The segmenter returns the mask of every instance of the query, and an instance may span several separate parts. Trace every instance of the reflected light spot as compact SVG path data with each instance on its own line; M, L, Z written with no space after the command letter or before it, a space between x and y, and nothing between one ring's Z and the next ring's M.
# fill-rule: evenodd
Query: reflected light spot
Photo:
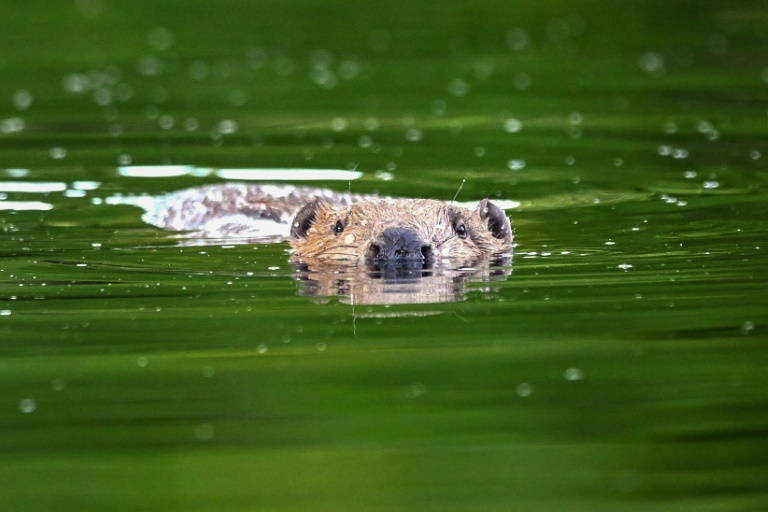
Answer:
M342 181L358 179L364 174L360 171L319 169L220 169L215 173L219 178L238 180L249 180L278 181L293 180L302 181L325 180Z

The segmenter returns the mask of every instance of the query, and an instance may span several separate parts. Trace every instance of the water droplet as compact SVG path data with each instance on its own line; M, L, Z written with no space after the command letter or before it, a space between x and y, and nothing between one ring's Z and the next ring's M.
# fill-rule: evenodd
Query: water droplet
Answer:
M18 406L20 412L25 414L29 414L35 412L37 408L37 404L35 399L29 398L21 399Z
M692 179L697 177L697 171L693 170L688 170L684 172L683 176L687 179Z
M420 129L416 128L409 128L406 133L406 139L410 142L417 142L423 140L423 133Z
M583 372L580 368L572 367L564 370L564 378L569 381L580 381L583 377Z
M747 334L754 330L755 326L754 322L750 321L745 321L742 325L740 329L741 334Z
M664 59L659 53L653 52L648 52L641 55L638 62L641 69L650 74L661 74L664 70Z
M470 87L468 82L462 79L457 78L451 81L449 85L448 90L451 95L458 97L462 97L467 95L469 91Z
M515 390L519 397L530 397L533 392L533 388L530 384L526 383L521 383L516 386Z
M232 120L222 120L217 124L216 131L223 135L230 135L235 133L238 129L238 125L236 121Z
M340 132L345 130L348 126L348 122L345 118L337 117L331 120L331 128L333 131Z
M61 147L53 147L49 150L49 154L51 158L55 160L59 160L65 158L67 154L67 152L65 148Z
M508 168L512 170L517 171L521 170L526 167L526 163L524 160L518 159L512 159L508 161Z
M25 122L22 118L16 117L7 118L0 121L0 131L5 134L9 134L21 132L25 129Z
M30 90L22 89L15 92L13 96L13 103L15 107L19 110L26 110L32 105L33 101L33 96Z
M511 50L518 51L525 49L529 44L529 37L526 31L522 28L517 27L508 31L506 35L506 41L508 46Z
M715 189L719 187L719 182L712 180L708 180L703 183L703 188L708 189Z
M148 36L148 42L155 50L162 51L166 51L172 47L175 39L173 33L168 29L164 27L158 27L151 31Z
M518 133L522 128L522 122L514 118L510 118L504 121L504 128L506 132L511 133Z

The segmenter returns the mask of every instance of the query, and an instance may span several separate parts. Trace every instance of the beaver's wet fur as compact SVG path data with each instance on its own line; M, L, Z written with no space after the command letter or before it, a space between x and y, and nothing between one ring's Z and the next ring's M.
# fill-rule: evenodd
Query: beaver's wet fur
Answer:
M372 266L388 267L394 264L415 268L429 268L442 261L461 262L470 264L484 257L511 252L513 236L509 220L501 209L486 199L480 202L473 211L441 201L426 199L368 199L349 205L335 206L322 198L305 205L297 214L291 226L290 242L295 251L294 258L318 261L351 262L365 262Z

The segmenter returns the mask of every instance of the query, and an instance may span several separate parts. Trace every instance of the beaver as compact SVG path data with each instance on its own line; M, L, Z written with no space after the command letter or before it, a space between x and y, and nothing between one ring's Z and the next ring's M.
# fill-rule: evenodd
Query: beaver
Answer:
M513 235L509 220L502 209L485 198L472 210L442 201L427 199L397 199L366 195L346 194L318 188L283 185L228 183L192 188L156 197L144 197L131 200L124 198L113 202L134 204L145 209L144 220L156 226L175 231L187 231L202 237L227 238L235 236L260 241L288 238L293 250L293 260L357 263L364 262L373 267L429 268L440 262L450 260L469 265L485 256L511 252Z
M364 262L375 267L389 267L393 265L428 268L441 261L471 262L488 255L508 252L511 248L513 236L509 220L501 209L486 199L482 200L473 211L441 201L428 199L369 199L342 206L330 204L323 198L306 204L297 214L291 225L290 242L298 259Z

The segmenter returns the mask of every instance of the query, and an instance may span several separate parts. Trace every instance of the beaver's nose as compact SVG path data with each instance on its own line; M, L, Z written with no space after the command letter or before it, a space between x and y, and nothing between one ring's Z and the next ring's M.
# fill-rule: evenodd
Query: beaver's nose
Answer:
M370 247L370 256L377 260L419 260L424 262L431 257L431 249L430 245L423 242L416 232L406 228L389 228L384 231Z

